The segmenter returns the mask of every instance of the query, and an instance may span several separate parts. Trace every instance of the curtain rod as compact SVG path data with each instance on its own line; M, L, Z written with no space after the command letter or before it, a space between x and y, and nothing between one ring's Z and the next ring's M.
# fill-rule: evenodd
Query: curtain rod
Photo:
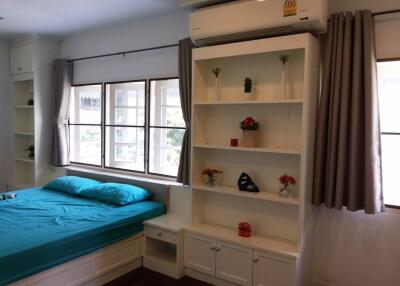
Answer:
M376 16L383 15L387 14L400 13L400 9L392 9L394 10L389 10L383 11L372 13L372 16Z
M69 63L73 62L86 60L98 58L114 56L120 55L124 55L132 53L148 51L152 50L163 49L167 48L174 47L178 46L178 44L169 44L171 45L166 45L153 47L140 49L134 50L125 51L99 55L93 56L84 57L80 58L72 59L68 60Z

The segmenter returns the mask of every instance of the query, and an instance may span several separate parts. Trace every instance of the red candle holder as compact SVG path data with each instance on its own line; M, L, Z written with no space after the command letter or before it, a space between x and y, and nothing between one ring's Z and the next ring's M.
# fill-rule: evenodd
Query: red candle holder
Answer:
M237 138L234 138L230 139L230 146L235 147L239 146L238 145L238 139Z
M250 224L245 222L240 222L238 226L238 235L244 237L250 237L251 235L251 226Z

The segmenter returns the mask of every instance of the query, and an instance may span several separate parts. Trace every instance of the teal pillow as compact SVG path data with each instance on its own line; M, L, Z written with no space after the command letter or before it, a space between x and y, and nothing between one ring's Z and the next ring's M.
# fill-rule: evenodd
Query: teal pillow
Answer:
M114 183L105 183L93 186L85 189L78 194L83 197L94 199L121 206L134 203L145 200L151 198L152 194L151 192L143 188L136 186L124 184Z
M65 177L60 177L51 181L44 186L43 188L58 191L64 192L75 195L78 194L84 189L95 186L101 184L101 182L94 180L86 178L74 176L63 176Z

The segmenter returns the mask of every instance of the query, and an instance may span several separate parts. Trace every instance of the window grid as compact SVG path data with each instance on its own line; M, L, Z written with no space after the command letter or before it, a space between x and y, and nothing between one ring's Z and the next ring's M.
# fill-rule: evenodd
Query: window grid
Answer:
M70 126L76 125L91 126L99 126L101 130L101 165L83 163L71 161L71 163L90 166L99 167L106 169L118 170L126 172L146 174L155 175L163 177L175 178L177 177L154 172L150 172L149 159L150 161L150 131L152 128L157 129L170 129L185 130L187 127L150 125L151 116L150 111L151 107L150 103L151 93L151 82L154 81L179 79L176 77L169 77L167 78L157 78L138 80L127 81L109 82L73 85L73 87L96 85L101 85L101 113L102 115L100 124L91 124L69 123ZM111 124L107 123L106 109L107 105L106 87L108 84L131 83L135 82L144 82L145 86L144 95L145 99L144 104L144 116L145 120L144 125L137 125ZM114 128L118 127L129 128L143 128L144 132L144 171L139 171L115 167L106 166L106 128ZM141 107L135 106L136 107L120 105L115 105L115 108L134 109L138 110ZM162 104L160 108L180 108L180 105L174 105ZM138 117L138 111L135 116ZM114 144L115 147L118 144Z
M70 125L71 126L87 126L100 127L101 136L101 153L100 164L94 164L81 162L71 161L71 163L76 164L88 166L101 167L103 167L103 163L102 165L103 159L103 153L104 143L102 139L103 127L103 120L101 117L101 120L99 124L89 123L71 123L69 119L68 123L69 127L69 131L71 131ZM93 86L97 85L101 87L100 106L101 106L100 113L103 114L103 92L104 92L102 83L91 83L87 84L78 84L71 86L74 87ZM79 100L77 105L79 106Z
M400 132L387 131L381 131L381 141L383 140L383 136L400 136ZM378 60L378 63L389 62L400 62L400 58L392 58L394 59L390 59ZM400 209L400 205L392 204L385 203L385 206L389 208ZM383 95L381 94L379 94L379 97ZM382 115L382 108L380 111ZM385 193L385 189L383 189L384 194ZM400 79L400 73L398 76L399 76ZM382 98L378 99L381 100L381 99ZM386 187L384 186L383 186L384 188ZM382 128L380 129L382 130ZM379 74L378 75L379 77ZM381 120L382 122L382 119ZM381 145L382 147L382 144Z

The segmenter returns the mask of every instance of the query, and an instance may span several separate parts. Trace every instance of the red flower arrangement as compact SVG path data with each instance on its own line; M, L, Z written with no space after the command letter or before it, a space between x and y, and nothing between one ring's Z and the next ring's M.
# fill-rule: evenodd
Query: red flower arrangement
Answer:
M251 117L248 117L242 121L240 125L241 129L244 130L258 130L259 128L259 123L255 121L255 119Z
M215 169L205 168L207 169L205 169L202 171L202 175L213 176L215 174L219 174L223 173L223 171Z
M295 185L296 183L296 179L294 177L286 175L285 173L284 175L282 175L279 179L280 183L284 185L285 188L287 188L289 184L291 185Z

